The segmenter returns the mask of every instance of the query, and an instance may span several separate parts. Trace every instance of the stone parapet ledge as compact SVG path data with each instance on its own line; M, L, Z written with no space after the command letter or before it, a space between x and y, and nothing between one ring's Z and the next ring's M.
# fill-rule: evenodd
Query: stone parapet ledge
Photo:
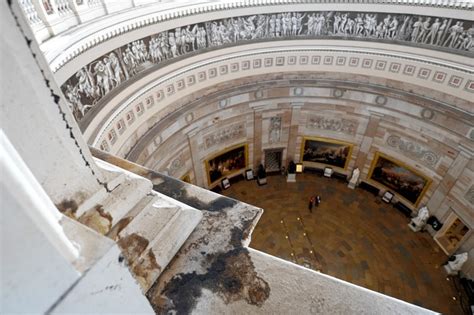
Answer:
M94 156L152 180L155 190L202 211L203 219L190 236L168 267L148 292L147 296L155 311L160 314L171 313L186 314L219 313L278 314L290 314L296 311L306 314L351 314L355 313L372 314L436 314L430 311L384 295L371 291L257 251L248 247L252 231L263 211L260 209L158 173L93 148L90 148Z

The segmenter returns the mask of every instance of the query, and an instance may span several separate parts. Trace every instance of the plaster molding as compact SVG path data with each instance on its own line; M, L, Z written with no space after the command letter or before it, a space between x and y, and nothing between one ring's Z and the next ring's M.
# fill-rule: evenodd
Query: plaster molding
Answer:
M306 128L310 129L314 129L325 130L336 132L343 133L350 135L355 135L359 125L358 121L341 118L328 117L317 115L311 115L307 117Z
M434 152L423 145L415 141L410 140L404 137L400 136L396 134L389 134L386 140L386 144L393 149L400 152L404 155L408 157L419 161L423 163L427 167L431 168L435 168L440 160L440 156Z
M293 57L298 57L310 52L313 54L319 54L321 57L342 54L346 55L349 53L355 56L356 52L339 51L335 49L330 50L296 47L294 51L287 49L282 49L281 51L267 50L243 53L238 53L234 56L224 55L225 58L208 59L200 63L196 62L189 66L179 68L174 72L165 76L161 76L157 74L148 77L147 80L151 81L149 85L137 84L142 87L130 96L125 102L121 102L120 106L112 105L119 100L120 96L114 101L110 103L111 108L106 106L100 111L111 115L107 118L98 116L94 117L95 122L88 127L85 132L86 138L90 138L95 125L99 124L103 127L99 130L98 137L94 136L93 144L96 145L99 138L103 137L105 131L112 126L114 121L123 115L129 108L133 108L134 104L139 104L141 100L154 94L161 90L166 86L170 86L174 87L176 83L189 76L199 76L199 73L210 73L211 70L224 64L230 64L238 62L242 65L252 60L272 57L275 59L285 56L286 66L283 67L275 65L262 69L252 69L252 74L257 75L261 73L270 73L274 71L288 71L288 69L306 71L331 71L333 65L288 65L289 60ZM234 79L240 76L244 77L251 74L241 70L236 73L217 74L212 78L207 77L198 84L186 86L179 95L172 93L163 97L151 110L147 115L149 117L186 94L190 94L228 79ZM415 81L420 85L424 85L428 88L432 88L432 83L428 82L424 79L408 75L405 79ZM426 66L426 60L410 59L406 62L416 67L415 64L422 63ZM364 71L368 74L374 73L372 69L357 68L351 71L358 74ZM372 52L362 51L360 56L376 56L380 59L381 55ZM455 87L446 85L444 91L452 89L452 94L460 94ZM385 56L389 61L396 57L400 62L400 57L389 56ZM387 77L395 78L394 74L387 71ZM404 80L405 74L399 73L400 80ZM124 94L129 95L130 91L124 91ZM446 107L452 108L452 105L445 104ZM444 67L445 65L438 65L436 67ZM160 78L157 80L153 79L156 77ZM101 121L105 118L107 121Z

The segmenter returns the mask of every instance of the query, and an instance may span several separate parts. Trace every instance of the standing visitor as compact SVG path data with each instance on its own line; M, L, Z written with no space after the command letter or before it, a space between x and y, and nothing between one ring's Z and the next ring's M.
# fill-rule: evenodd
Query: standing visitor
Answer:
M311 196L309 201L308 208L310 213L312 213L312 209L316 202L316 198L315 196Z

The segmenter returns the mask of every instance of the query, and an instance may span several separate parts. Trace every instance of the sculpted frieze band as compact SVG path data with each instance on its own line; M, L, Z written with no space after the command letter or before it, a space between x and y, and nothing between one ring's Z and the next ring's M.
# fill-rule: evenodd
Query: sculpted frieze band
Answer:
M307 120L306 127L310 129L316 129L333 131L347 134L351 135L355 134L358 127L358 122L353 120L334 118L319 116L310 116Z
M266 14L228 18L189 25L161 32L129 43L106 54L86 65L64 83L61 87L77 120L80 121L89 109L97 104L103 97L129 79L148 68L158 65L162 62L202 49L253 40L309 38L352 38L394 42L398 44L413 43L435 47L445 47L454 51L474 51L473 44L474 29L472 21L466 21L407 15L394 15L382 13L330 12L287 12L275 14Z
M204 138L204 144L206 150L212 147L226 142L230 140L239 138L245 136L245 127L243 123L232 125L226 128L221 129L214 133Z
M394 148L408 156L408 157L417 159L422 162L429 167L435 167L437 164L440 158L437 154L417 143L404 139L397 135L391 135L387 138L386 142L390 147Z

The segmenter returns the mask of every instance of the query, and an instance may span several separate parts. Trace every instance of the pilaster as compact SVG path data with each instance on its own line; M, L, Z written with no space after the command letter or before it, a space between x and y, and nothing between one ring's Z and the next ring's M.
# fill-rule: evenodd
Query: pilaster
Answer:
M289 131L286 161L285 160L284 165L288 165L288 163L292 160L299 162L295 160L295 156L297 152L297 143L299 128L299 123L301 112L301 107L305 104L302 102L290 102L291 110L291 119Z

